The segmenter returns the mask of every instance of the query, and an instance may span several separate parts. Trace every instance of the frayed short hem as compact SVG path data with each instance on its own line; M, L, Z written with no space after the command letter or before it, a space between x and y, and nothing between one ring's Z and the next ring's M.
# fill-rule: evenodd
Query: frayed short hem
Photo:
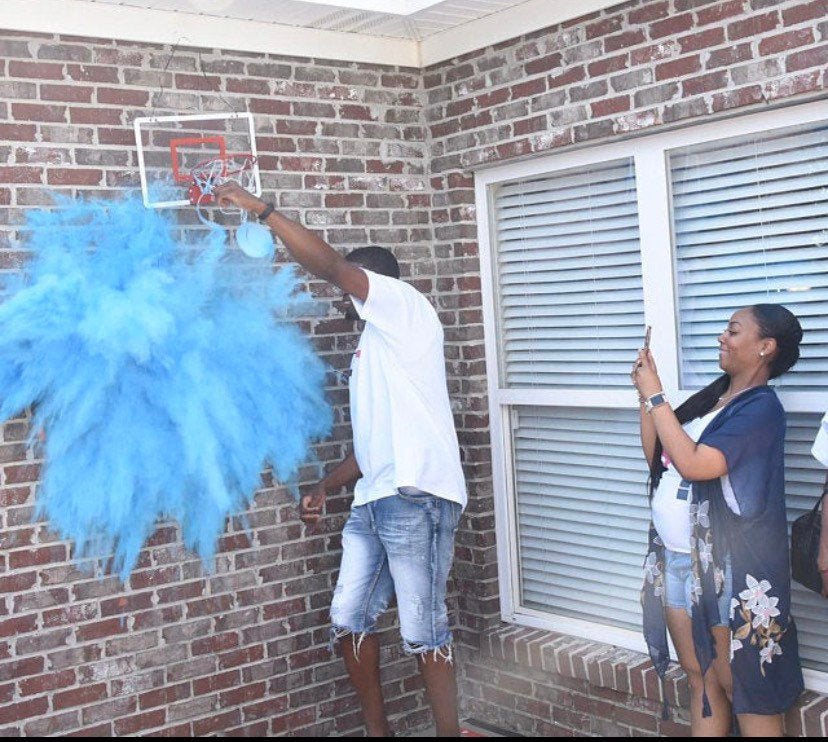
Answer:
M329 650L333 652L337 643L346 636L351 636L355 660L359 661L359 651L363 642L366 637L375 633L375 630L355 631L346 627L342 627L333 625L330 630Z
M436 646L432 646L422 643L413 643L403 640L403 649L406 654L421 657L431 653L435 662L439 659L443 660L447 664L453 665L454 658L453 653L453 644L450 640Z

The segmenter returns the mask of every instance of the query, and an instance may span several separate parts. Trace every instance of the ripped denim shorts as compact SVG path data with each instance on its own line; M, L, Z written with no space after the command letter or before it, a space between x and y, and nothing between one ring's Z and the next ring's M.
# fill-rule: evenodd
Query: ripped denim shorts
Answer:
M342 558L339 576L331 607L331 643L350 634L356 650L363 636L375 632L377 619L389 605L392 596L396 595L404 650L410 654L423 654L432 650L450 661L452 636L449 625L446 603L446 586L453 559L454 541L462 510L460 504L411 488L401 488L396 494L353 508L342 534Z

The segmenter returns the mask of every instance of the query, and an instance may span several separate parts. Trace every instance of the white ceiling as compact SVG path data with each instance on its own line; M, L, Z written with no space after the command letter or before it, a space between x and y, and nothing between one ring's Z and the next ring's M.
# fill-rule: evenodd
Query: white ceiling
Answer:
M0 0L0 28L165 44L183 44L211 49L228 49L278 55L327 58L410 67L424 67L567 20L618 4L619 0L367 0Z
M420 40L500 11L524 4L527 0L447 0L432 2L428 0L412 1L396 0L333 0L327 3L320 0L91 0L92 3L164 11L180 15L189 14L211 17L369 35Z

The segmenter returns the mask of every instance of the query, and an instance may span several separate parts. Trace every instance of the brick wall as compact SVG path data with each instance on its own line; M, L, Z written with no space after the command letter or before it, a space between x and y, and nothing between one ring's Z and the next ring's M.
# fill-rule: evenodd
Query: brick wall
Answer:
M499 630L499 615L493 497L491 486L479 269L477 261L474 168L661 130L667 127L705 122L711 118L823 97L828 86L828 4L823 0L633 0L424 69L423 74L430 142L433 229L436 243L451 245L451 258L445 263L460 289L462 367L453 383L465 410L459 424L474 492L466 527L459 538L457 575L461 624L470 649L478 645L481 630ZM469 653L463 691L468 712L504 726L528 686L522 683L500 712L494 690L487 692L479 674L488 674L490 688L501 688L500 659ZM535 702L536 733L549 732L549 707ZM519 663L504 672L538 674ZM589 732L589 726L563 725L575 733ZM581 708L579 713L601 719L600 713ZM632 707L639 702L633 693L628 701ZM524 724L534 713L525 709ZM556 692L567 694L566 684Z
M136 182L131 120L159 103L154 94L164 84L169 112L223 108L219 95L256 112L265 190L276 194L277 204L343 249L373 243L390 246L401 260L405 277L431 297L445 326L449 384L471 498L457 542L454 604L467 675L463 683L469 711L497 716L498 700L484 695L480 669L538 683L540 670L492 656L490 633L500 631L480 284L474 203L473 167L749 109L807 99L824 91L828 24L826 1L707 0L636 0L420 71L182 48L165 71L170 49L102 40L0 33L0 271L18 270L24 262L18 231L25 209L46 204L52 191L109 193ZM331 532L305 539L283 492L266 481L252 514L251 541L236 522L230 523L213 577L203 575L198 564L181 551L175 526L161 527L128 586L83 577L68 563L68 544L56 540L44 523L28 524L39 463L23 450L24 419L5 425L0 442L0 733L94 729L101 734L160 731L196 734L234 730L273 734L359 731L358 715L340 663L325 651L327 606L339 556L336 532L344 520L348 500L334 497ZM427 719L412 661L401 658L391 616L383 639L386 687L399 728L418 726ZM329 317L308 326L320 351L335 368L344 367L357 336L332 310ZM338 409L336 435L319 450L323 461L339 459L349 440L345 390L332 379L330 394ZM618 706L646 703L630 693L611 699ZM534 705L536 720L550 720L545 706ZM332 293L314 282L313 290L326 300Z
M59 541L44 522L31 523L33 496L42 462L24 447L27 423L23 418L0 428L0 735L81 732L103 736L160 732L187 736L211 733L300 734L358 733L362 722L341 661L328 652L328 607L339 556L339 531L349 506L344 496L330 500L334 517L327 533L308 537L295 515L290 498L267 478L250 514L250 534L234 518L221 542L215 574L206 576L197 560L183 551L175 524L162 526L144 551L128 585L83 574L72 567L70 543ZM138 182L132 120L135 115L225 110L225 102L256 113L263 186L288 216L300 218L342 250L376 242L393 248L416 287L434 296L437 282L429 214L430 195L419 71L320 60L292 59L210 50L178 49L170 62L170 48L108 41L0 32L0 271L18 270L26 260L19 229L27 209L48 204L53 193L109 195ZM384 687L397 728L421 725L426 719L414 661L402 655L391 615L383 639ZM331 307L329 316L306 325L323 357L337 369L346 367L357 339L353 326ZM329 394L336 408L336 431L317 451L323 462L340 460L350 440L346 388L332 376ZM457 325L457 311L446 305L440 313L447 325ZM335 293L317 282L312 287L328 303ZM181 210L181 218L193 222L191 210Z

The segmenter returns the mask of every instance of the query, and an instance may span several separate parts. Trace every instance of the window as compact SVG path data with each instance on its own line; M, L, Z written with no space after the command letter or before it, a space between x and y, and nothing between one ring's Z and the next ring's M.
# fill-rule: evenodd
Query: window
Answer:
M649 518L645 466L638 442L638 403L627 376L647 323L653 327L652 345L668 395L678 404L718 373L716 339L734 309L756 302L785 303L800 319L805 331L800 364L776 386L788 414L786 473L789 515L792 519L814 505L824 474L809 450L828 400L828 127L824 105L814 103L479 171L477 185L502 605L505 620L567 632L641 650L639 594ZM828 618L823 601L796 586L793 599L808 687L828 691Z

